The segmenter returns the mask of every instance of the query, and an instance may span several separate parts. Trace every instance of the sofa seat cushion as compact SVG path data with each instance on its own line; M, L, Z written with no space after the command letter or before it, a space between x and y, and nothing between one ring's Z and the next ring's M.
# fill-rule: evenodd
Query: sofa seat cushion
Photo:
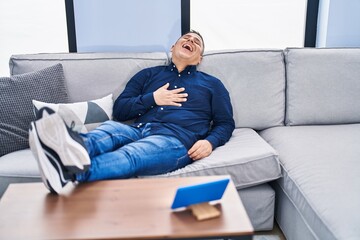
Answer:
M296 207L298 212L317 239L357 239L360 235L360 214L360 170L360 124L343 125L309 126L277 127L262 131L261 136L273 146L279 153L283 176L284 177L276 181Z
M37 163L30 149L25 149L13 152L0 157L0 198L4 192L9 184L14 183L41 181L40 175Z
M0 159L0 176L26 177L39 177L40 175L37 163L30 149L25 149L17 151L16 151L3 156Z
M276 151L259 136L253 129L247 128L235 129L231 138L225 145L217 148L213 152L209 157L196 161L185 167L169 173L149 177L172 177L177 176L181 177L190 176L217 175L231 175L233 181L237 189L240 189L271 181L280 177L281 176L281 172Z

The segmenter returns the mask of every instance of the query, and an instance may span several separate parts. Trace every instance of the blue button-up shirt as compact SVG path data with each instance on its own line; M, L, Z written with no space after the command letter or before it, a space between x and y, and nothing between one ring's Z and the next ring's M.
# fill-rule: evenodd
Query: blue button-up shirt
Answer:
M114 103L113 114L115 119L121 121L126 121L131 119L135 119L134 127L140 127L147 123L151 123L151 134L166 135L172 136L178 138L188 150L197 140L204 139L208 140L212 145L213 149L226 143L231 136L234 129L234 122L231 102L228 92L220 80L210 75L196 70L196 66L189 66L180 73L172 62L169 66L161 66L144 69L131 78L124 90ZM166 84L170 83L169 90L184 87L184 92L188 94L187 101L181 103L182 107L172 106L160 106L156 105L153 95L154 91Z

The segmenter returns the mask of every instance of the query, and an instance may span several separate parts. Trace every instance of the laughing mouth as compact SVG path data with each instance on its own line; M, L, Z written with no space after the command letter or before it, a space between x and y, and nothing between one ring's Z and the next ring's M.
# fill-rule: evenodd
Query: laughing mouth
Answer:
M193 51L193 50L192 46L186 43L185 44L184 43L182 47L186 49L191 52Z

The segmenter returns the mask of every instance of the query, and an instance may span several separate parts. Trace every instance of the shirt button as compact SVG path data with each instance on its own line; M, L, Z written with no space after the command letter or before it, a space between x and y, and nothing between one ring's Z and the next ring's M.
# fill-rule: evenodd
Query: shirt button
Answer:
M162 110L163 110L163 107L159 108Z
M190 75L190 72L188 72L188 75Z
M152 109L154 106L151 106Z
M141 116L141 113L137 114L140 116Z
M181 74L178 74L178 77L181 77Z
M174 69L171 69L172 72Z
M174 86L174 88L177 88L177 86Z

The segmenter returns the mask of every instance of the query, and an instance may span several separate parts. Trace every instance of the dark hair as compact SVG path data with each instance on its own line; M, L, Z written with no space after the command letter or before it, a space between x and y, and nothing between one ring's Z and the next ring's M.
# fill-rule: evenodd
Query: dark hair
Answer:
M182 35L183 36L190 33L193 33L197 35L201 38L202 44L203 49L202 50L201 55L203 55L205 48L205 44L204 40L202 36L198 31L194 30L191 30Z

